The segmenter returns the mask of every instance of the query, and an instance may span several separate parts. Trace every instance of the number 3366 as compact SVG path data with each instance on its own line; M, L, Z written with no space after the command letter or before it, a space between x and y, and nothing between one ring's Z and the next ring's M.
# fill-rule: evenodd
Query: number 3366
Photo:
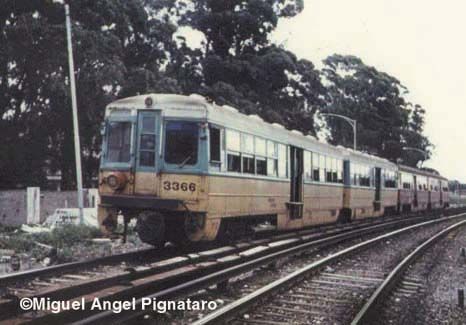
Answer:
M182 183L174 181L175 182L165 181L163 184L163 186L164 190L169 191L185 191L195 192L196 190L196 184L194 183L190 183L182 182Z

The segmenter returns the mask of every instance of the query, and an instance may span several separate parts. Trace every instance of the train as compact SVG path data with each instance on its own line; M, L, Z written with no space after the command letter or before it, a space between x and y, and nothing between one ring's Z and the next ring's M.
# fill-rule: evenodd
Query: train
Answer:
M125 231L129 220L136 219L135 229L142 242L161 247L165 242L186 243L235 238L264 230L281 231L339 222L348 222L363 218L374 218L389 214L402 214L443 209L449 206L448 180L440 174L397 164L373 155L322 142L297 130L289 130L277 123L269 123L256 115L247 115L228 105L220 105L200 95L146 94L117 100L107 105L102 130L103 141L99 175L100 203L98 207L98 220L101 230L109 235L117 230L119 216L124 218Z

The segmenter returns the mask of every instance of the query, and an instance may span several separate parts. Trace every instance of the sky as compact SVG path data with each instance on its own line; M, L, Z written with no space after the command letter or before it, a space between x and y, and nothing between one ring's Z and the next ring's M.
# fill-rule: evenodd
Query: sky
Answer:
M409 99L423 106L426 111L425 133L435 146L432 159L424 162L423 166L435 168L444 176L466 182L466 43L465 39L466 25L466 0L446 0L442 1L420 0L304 0L305 8L301 15L288 19L282 19L273 35L275 42L282 44L299 57L311 60L317 67L321 67L321 60L334 53L356 55L366 63L397 78L410 90Z

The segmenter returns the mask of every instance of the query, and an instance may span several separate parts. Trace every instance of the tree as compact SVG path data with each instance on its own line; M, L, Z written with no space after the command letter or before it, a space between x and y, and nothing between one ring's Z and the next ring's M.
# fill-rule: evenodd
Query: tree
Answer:
M276 28L279 18L296 16L303 8L303 2L299 0L290 1L278 0L253 0L241 1L237 0L223 1L202 0L191 2L191 9L185 4L185 12L179 16L179 25L186 25L203 33L206 39L203 48L193 57L181 64L177 61L177 66L189 71L196 71L195 78L197 82L184 89L185 92L196 92L210 97L220 104L230 104L246 114L258 114L268 121L284 124L288 128L297 129L307 133L315 134L313 116L318 107L323 104L324 88L320 82L319 73L310 61L300 60L292 53L271 43L269 35Z
M357 120L358 124L357 134L358 142L358 149L395 161L401 157L404 163L415 166L417 162L427 159L421 153L404 151L402 147L416 147L429 153L432 146L426 137L422 134L424 122L425 111L418 105L414 105L406 100L407 89L395 78L363 63L361 59L353 56L332 55L324 60L323 76L329 95L325 111L338 114L344 115ZM352 147L352 129L346 125L344 121L327 116L326 120L330 128L331 136L330 141L335 144L341 144L348 147Z
M5 1L0 16L0 95L0 127L4 141L0 144L0 152L8 157L0 162L1 187L23 185L44 184L45 170L62 171L62 188L74 188L74 153L68 77L68 67L63 5L52 1L33 2L24 0ZM148 17L142 1L136 0L97 1L79 0L70 3L73 26L73 38L81 141L83 154L84 183L88 185L93 177L97 176L101 142L99 131L105 105L119 96L133 94L172 85L173 91L177 91L176 82L166 78L160 68L168 61L168 50L176 47L171 35L176 29L172 24L162 19ZM141 73L148 78L140 78Z

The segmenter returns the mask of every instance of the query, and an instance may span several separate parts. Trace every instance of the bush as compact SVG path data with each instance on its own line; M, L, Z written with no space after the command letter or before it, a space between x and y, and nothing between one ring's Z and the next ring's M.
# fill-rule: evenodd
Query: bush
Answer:
M81 243L86 242L90 239L102 236L101 232L96 228L83 225L77 225L69 224L59 228L54 229L51 233L56 247L71 246Z

